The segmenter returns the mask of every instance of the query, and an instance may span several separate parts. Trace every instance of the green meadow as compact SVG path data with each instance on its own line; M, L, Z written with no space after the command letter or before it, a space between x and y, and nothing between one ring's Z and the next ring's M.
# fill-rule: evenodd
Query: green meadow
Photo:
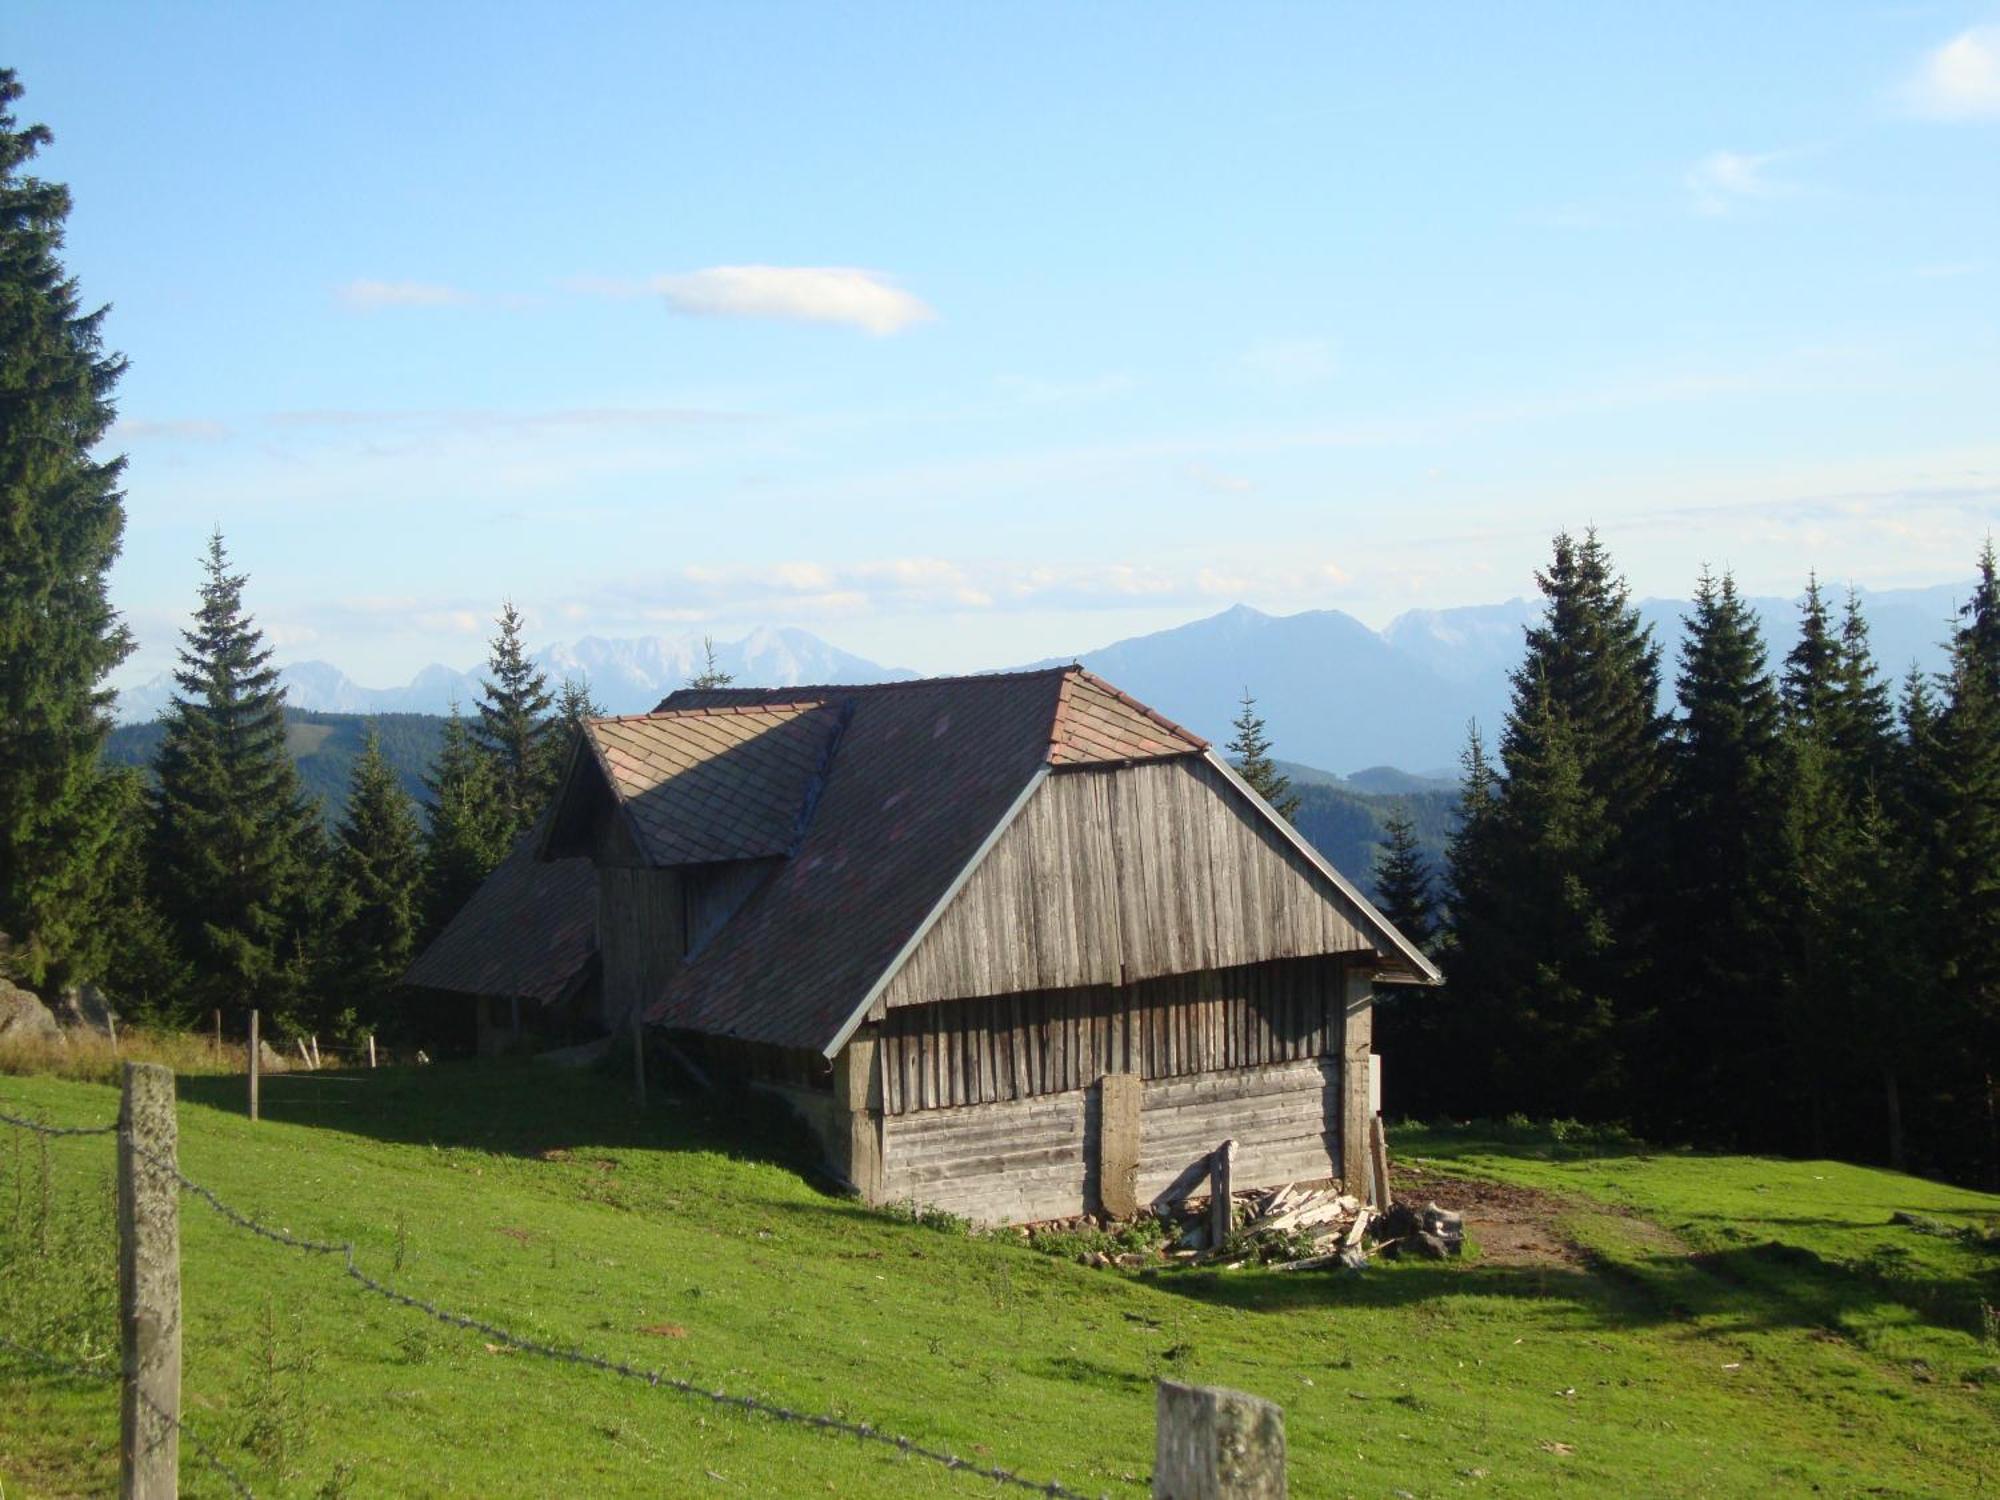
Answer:
M1285 1407L1295 1496L1978 1494L2000 1479L2000 1198L1850 1165L1669 1152L1544 1129L1400 1130L1393 1137L1403 1191L1444 1200L1484 1183L1534 1221L1549 1253L1529 1253L1470 1213L1471 1252L1460 1262L1377 1261L1359 1275L1259 1270L1093 1271L1021 1240L862 1208L831 1193L791 1127L748 1106L660 1095L641 1113L614 1076L472 1064L271 1079L262 1123L245 1118L239 1078L181 1078L181 1167L238 1209L303 1237L353 1241L363 1270L409 1293L535 1337L810 1413L832 1414L1094 1495L1144 1496L1151 1466L1153 1381L1167 1377L1246 1388ZM261 1496L985 1495L1002 1489L898 1452L499 1346L367 1293L329 1259L259 1240L183 1195L184 1419ZM0 1126L0 1335L99 1369L116 1369L111 1139L42 1140ZM0 1494L98 1496L116 1489L117 1387L0 1352ZM103 1083L3 1076L0 1110L69 1125L109 1121L118 1095ZM183 1494L231 1493L183 1443Z

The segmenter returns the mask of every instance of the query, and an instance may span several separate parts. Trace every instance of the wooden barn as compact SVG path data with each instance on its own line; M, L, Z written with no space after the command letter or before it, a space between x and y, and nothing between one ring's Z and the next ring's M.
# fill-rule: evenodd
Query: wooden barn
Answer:
M1366 1176L1372 994L1376 983L1435 983L1436 971L1203 741L1077 667L855 687L685 690L648 715L594 720L574 753L539 850L545 860L595 866L602 1023L620 1029L636 1014L692 1057L785 1096L819 1132L833 1163L869 1202L916 1201L990 1223L1141 1209L1226 1138L1235 1140L1237 1186Z
M596 870L586 857L549 861L538 858L540 830L525 837L474 894L458 915L405 972L404 982L412 987L472 998L477 1051L490 1056L530 1040L546 1045L588 1034L602 1026L598 994Z

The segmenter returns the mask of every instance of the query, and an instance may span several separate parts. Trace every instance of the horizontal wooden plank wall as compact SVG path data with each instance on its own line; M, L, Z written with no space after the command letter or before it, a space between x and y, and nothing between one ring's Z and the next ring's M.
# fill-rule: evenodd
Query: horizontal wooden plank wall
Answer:
M1340 1051L1343 960L1335 957L1287 960L1150 980L1126 987L1100 986L987 997L893 1010L882 1024L883 1100L888 1114L1018 1100L1087 1087L1106 1072L1128 1072L1155 1079L1310 1060Z
M983 1223L1016 1223L1072 1216L1096 1208L1094 1173L1098 1111L1096 1090L1073 1090L1065 1093L969 1108L889 1115L883 1122L883 1200L932 1205ZM1238 1186L1271 1186L1337 1175L1338 1059L1314 1059L1233 1073L1157 1080L1142 1085L1139 1199L1147 1203L1224 1139L1236 1140Z
M993 848L882 995L883 1011L951 999L1115 984L1282 958L1373 950L1353 920L1348 898L1256 814L1243 796L1199 756L1114 768L1076 768L1052 773Z

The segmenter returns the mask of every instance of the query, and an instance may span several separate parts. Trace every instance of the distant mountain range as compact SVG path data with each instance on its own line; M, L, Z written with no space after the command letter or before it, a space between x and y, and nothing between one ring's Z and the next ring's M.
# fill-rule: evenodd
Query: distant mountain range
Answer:
M1539 605L1519 599L1496 605L1406 612L1379 633L1337 609L1274 616L1240 605L1212 617L1083 653L1076 660L1165 714L1213 740L1227 740L1245 690L1252 692L1277 754L1309 766L1375 768L1354 775L1354 789L1376 792L1421 788L1360 784L1360 778L1401 766L1423 779L1453 779L1469 723L1476 720L1491 742L1507 709L1510 672L1520 661L1526 627L1538 617ZM1887 674L1898 679L1913 665L1941 671L1956 605L1972 591L1966 585L1861 592L1877 659ZM1671 697L1687 602L1646 599L1637 608L1663 649L1663 697ZM1754 598L1774 663L1797 641L1797 600Z
M1532 601L1517 599L1502 604L1406 612L1379 632L1337 609L1274 616L1240 605L1205 619L1037 665L1074 659L1203 736L1225 742L1245 688L1254 694L1277 753L1299 767L1358 768L1337 788L1372 795L1417 795L1451 780L1471 720L1493 735L1506 709L1509 671L1520 658L1524 630L1539 610ZM595 637L549 647L535 656L553 681L582 676L609 713L644 712L702 668L702 636L613 640ZM328 663L308 660L281 669L293 708L345 714L444 713L455 700L468 713L480 695L479 673L432 664L401 688L365 689ZM768 686L901 680L916 674L867 661L799 629L759 629L737 641L716 641L717 663L740 683ZM1913 664L1939 671L1956 605L1972 591L1970 584L1861 593L1879 663L1894 678ZM1680 600L1646 600L1638 606L1662 646L1668 695L1688 604ZM1775 658L1796 640L1797 600L1753 598ZM163 676L120 693L119 717L143 722L157 716L171 695L171 679Z
M588 682L596 699L611 714L646 712L705 667L704 636L690 635L613 640L594 636L546 648L533 657L554 685L572 677ZM453 702L468 714L481 695L481 669L459 670L436 663L425 667L405 686L379 689L362 687L329 662L312 660L285 665L279 670L291 708L337 714L448 713ZM737 641L715 641L717 665L741 683L776 687L829 682L859 683L906 679L917 675L904 669L885 668L833 646L804 630L759 629ZM169 673L120 692L116 716L123 722L143 722L157 717L168 705L175 687Z

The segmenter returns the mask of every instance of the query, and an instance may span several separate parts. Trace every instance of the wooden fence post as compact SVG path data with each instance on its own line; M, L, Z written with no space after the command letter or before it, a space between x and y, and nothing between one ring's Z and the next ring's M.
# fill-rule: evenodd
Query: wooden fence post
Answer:
M1219 1250L1233 1231L1233 1172L1236 1144L1233 1139L1223 1142L1212 1155L1210 1170L1210 1219L1209 1238L1211 1250Z
M1286 1500L1286 1450L1282 1408L1267 1400L1232 1390L1159 1381L1156 1399L1156 1452L1152 1489L1153 1500Z
M213 1011L214 1035L214 1054L219 1063L223 1051L222 1018L222 1010L218 1007Z
M374 1070L377 1065L376 1037L371 1032L368 1036L368 1053L370 1070Z
M118 1159L120 1317L123 1379L121 1406L121 1500L173 1500L177 1493L181 1330L176 1117L174 1073L156 1064L124 1064Z
M260 1097L261 1046L259 1028L259 1012L253 1008L249 1013L248 1052L248 1084L249 1118L254 1121L259 1119Z

